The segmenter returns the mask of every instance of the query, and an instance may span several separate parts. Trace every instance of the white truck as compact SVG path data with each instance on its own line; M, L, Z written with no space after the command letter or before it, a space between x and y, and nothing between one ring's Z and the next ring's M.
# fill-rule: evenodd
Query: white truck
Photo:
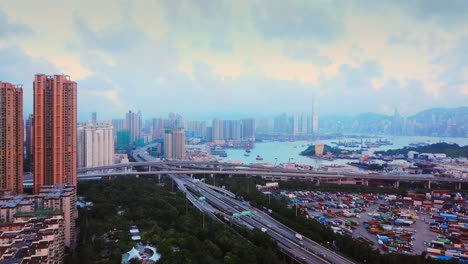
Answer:
M261 231L265 233L266 231L267 233L267 229L265 228L261 228Z
M302 240L302 238L303 240L302 235L296 233L295 235L297 239Z

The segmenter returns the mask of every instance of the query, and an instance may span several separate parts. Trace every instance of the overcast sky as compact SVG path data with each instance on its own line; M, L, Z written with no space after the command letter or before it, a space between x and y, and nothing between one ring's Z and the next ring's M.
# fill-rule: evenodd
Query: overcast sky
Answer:
M362 0L311 1L247 0L224 1L218 0L98 0L67 1L63 0L0 0L0 81L24 84L25 114L32 112L32 83L34 73L54 74L63 72L79 83L79 120L86 120L96 110L100 118L120 118L130 109L142 111L144 118L166 115L168 111L178 112L188 118L205 119L213 117L254 116L271 116L281 112L310 111L313 96L317 96L322 114L342 113L353 114L364 112L392 113L396 107L404 115L434 107L468 106L468 0L392 0L384 1Z

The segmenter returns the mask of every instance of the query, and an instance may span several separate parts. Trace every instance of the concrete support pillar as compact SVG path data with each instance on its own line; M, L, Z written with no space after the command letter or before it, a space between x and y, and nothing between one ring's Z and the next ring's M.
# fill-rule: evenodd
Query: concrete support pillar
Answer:
M342 184L342 180L340 178L338 181L339 186L340 185Z
M158 178L158 182L160 185L161 181L161 175L159 173Z
M394 187L397 188L399 188L400 181L399 183L398 179L397 181L395 181Z
M148 171L151 172L151 166L148 166Z
M363 185L368 186L369 186L369 180L365 179L363 181Z
M462 184L461 182L457 183L456 184L456 188L454 189L458 190L461 190Z
M319 186L320 184L320 179L318 178L316 182L316 185Z
M424 186L428 189L431 189L431 181L427 181L426 185Z
M190 174L190 177L193 178L193 174Z

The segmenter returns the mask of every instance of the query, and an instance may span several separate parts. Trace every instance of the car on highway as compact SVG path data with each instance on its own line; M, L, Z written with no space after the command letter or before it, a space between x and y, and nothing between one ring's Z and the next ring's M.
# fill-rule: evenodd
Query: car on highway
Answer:
M326 258L326 255L323 253L321 252L317 254L319 257Z

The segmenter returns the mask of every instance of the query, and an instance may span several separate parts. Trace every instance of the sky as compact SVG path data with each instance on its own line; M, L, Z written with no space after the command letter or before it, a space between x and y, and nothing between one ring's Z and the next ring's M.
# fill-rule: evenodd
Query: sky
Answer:
M0 80L23 85L25 115L32 112L32 85L34 73L65 74L78 83L78 119L84 121L95 111L101 119L122 118L127 110L142 111L144 119L166 115L170 112L180 113L187 118L197 119L271 116L284 112L310 112L313 99L318 102L321 114L356 114L364 112L392 114L396 108L402 115L410 115L429 108L468 106L468 0L390 0L386 1L360 0L238 0L234 1L214 0L40 0L0 0Z

